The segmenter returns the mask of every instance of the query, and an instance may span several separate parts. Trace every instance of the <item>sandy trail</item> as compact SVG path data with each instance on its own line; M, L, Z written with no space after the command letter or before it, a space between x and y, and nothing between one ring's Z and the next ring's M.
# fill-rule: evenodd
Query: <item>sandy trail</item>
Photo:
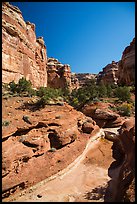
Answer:
M109 166L113 160L111 156L111 142L107 141L101 142L100 138L104 135L104 131L102 128L97 134L90 138L83 153L72 163L68 167L54 175L44 180L29 188L14 196L10 201L16 202L20 201L27 202L93 202L94 199L87 199L85 194L89 192L93 189L99 186L104 186L110 179L107 174L108 174L108 170ZM116 133L118 128L114 128L110 129L105 129L111 131ZM103 202L103 198L94 201L97 202ZM106 158L105 153L107 156Z

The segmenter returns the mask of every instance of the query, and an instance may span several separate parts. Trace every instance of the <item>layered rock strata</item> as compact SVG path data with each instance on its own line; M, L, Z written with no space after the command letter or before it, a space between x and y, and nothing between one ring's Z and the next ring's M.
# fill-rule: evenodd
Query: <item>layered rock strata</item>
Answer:
M48 58L47 63L47 77L48 75L47 84L48 87L57 88L63 88L61 89L69 88L67 89L71 90L71 74L70 65L67 64L63 64L56 59L51 57L52 58Z
M130 44L131 45L127 46L123 52L121 60L117 62L113 61L112 62L112 63L104 67L102 71L98 73L97 77L97 81L98 83L102 81L105 84L111 84L128 85L134 85L135 83L135 37Z
M135 202L135 118L131 118L126 120L118 131L118 135L115 135L112 140L113 142L112 151L112 155L115 160L110 166L108 170L108 174L111 179L108 183L108 186L106 190L104 202Z
M96 77L97 75L96 74L84 73L72 73L71 75L71 79L72 89L77 89L83 86L89 84L92 79L96 81Z
M135 84L135 37L130 44L130 45L126 47L122 55L122 57L120 61L119 62L118 68L119 66L118 75L118 83L121 84L131 85Z
M99 72L98 76L97 77L97 83L99 83L103 81L104 84L117 84L118 78L118 73L117 75L118 71L118 62L113 61L111 62L113 63L109 64L103 68L103 71Z
M10 195L35 184L38 182L43 180L63 169L76 159L83 151L87 142L94 134L100 130L100 129L92 119L87 117L82 113L77 111L72 107L65 103L62 105L50 105L38 110L32 111L30 107L34 108L35 104L27 102L28 106L24 106L24 100L29 100L25 97L16 99L16 101L14 97L3 101L3 106L5 107L3 110L3 121L10 121L8 126L2 126L2 186L3 198L9 197ZM27 122L29 119L30 123ZM26 118L27 120L23 120Z
M91 117L95 122L96 120L97 125L102 128L109 128L118 127L122 125L124 121L124 118L120 117L121 116L110 109L113 107L114 107L114 105L110 103L96 102L88 104L87 104L82 108L82 112L87 116Z
M11 5L7 2L3 2L2 5L2 82L7 83L11 82L13 80L17 83L20 78L24 77L28 80L31 80L32 84L34 87L47 86L47 73L46 66L47 60L46 45L45 47L44 41L42 37L36 38L35 29L35 25L29 22L25 22L22 16L22 14L20 10L16 7Z

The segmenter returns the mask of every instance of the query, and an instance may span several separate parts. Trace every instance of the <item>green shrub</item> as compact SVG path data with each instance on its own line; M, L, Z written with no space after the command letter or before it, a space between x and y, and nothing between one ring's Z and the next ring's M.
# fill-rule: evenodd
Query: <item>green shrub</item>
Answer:
M49 99L49 97L45 95L46 96L43 96L36 102L37 106L44 108L45 106L45 105L49 104L50 97Z
M28 91L32 88L32 84L30 80L26 80L26 78L22 77L23 78L19 79L19 81L17 85L17 92L19 93L26 92L30 92Z
M40 98L37 102L37 105L40 107L44 108L46 106L44 105L50 104L50 101L53 100L57 101L58 100L62 100L63 93L61 89L57 89L48 87L40 87L37 92L37 96L41 97Z
M40 87L37 92L37 96L41 97L46 96L49 98L56 98L63 95L63 93L61 89L57 89L48 87Z
M97 89L98 93L98 97L106 97L107 95L107 89L105 85L103 84L99 85L98 85Z
M7 126L11 123L8 121L3 121L2 124L2 126Z
M16 85L14 81L13 81L9 83L10 89L11 92L16 93L17 91L17 83Z
M20 79L19 80L17 84L13 81L9 83L10 91L15 94L19 94L20 96L24 95L22 96L31 96L36 95L36 91L32 88L32 84L30 80L25 80L27 79L23 77Z
M114 91L114 95L120 99L118 100L125 101L130 101L130 98L131 96L129 87L125 86L121 87L117 87Z
M132 108L131 104L127 104L129 103L125 104L124 104L119 107L117 107L117 109L120 115L125 116L129 116L130 118L131 112L131 108Z

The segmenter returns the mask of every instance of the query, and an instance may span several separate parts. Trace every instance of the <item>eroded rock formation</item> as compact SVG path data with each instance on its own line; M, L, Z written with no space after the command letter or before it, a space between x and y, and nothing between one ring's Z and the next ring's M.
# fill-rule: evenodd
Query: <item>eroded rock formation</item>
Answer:
M2 184L3 197L7 197L16 192L33 185L42 180L54 174L63 169L81 154L89 138L101 129L96 125L96 122L77 111L72 107L64 103L64 105L49 105L42 109L33 111L31 110L30 106L22 106L22 100L29 100L25 97L19 101L13 97L7 100L4 100L3 121L11 121L7 128L7 126L3 126L2 131ZM23 118L28 118L31 123L27 123Z
M13 80L16 82L22 77L26 77L27 80L31 80L32 83L34 87L47 86L47 73L46 66L47 60L46 47L44 43L44 41L42 37L36 38L35 29L35 25L29 22L25 22L22 15L21 11L16 7L11 5L7 2L3 2L2 5L2 82L7 83L8 83Z
M111 179L108 184L108 185L105 196L105 202L135 202L135 118L130 118L125 121L119 130L119 133L113 139L112 153L115 160L110 166L108 170L108 174Z
M77 89L83 86L84 85L89 84L92 79L96 81L96 77L97 75L96 74L84 73L72 73L71 76L71 81L72 89Z
M128 85L134 85L135 83L135 37L130 44L131 45L127 46L123 52L123 54L121 60L117 62L113 61L111 62L113 63L109 64L103 68L103 69L97 76L97 81L98 83L102 81L105 83L103 84L111 84Z
M119 66L118 75L118 83L121 84L131 85L135 84L135 37L130 44L130 45L126 47L123 53L121 60L119 62L118 68Z
M71 89L71 74L70 65L66 64L64 64L60 63L57 59L53 58L48 58L47 65L47 70L48 76L47 85L48 87L57 88L63 88L61 89L68 88L70 91Z
M112 107L114 107L114 105L110 103L96 102L88 104L87 104L82 108L82 112L87 116L91 117L95 122L96 120L97 125L102 128L109 128L118 127L122 125L124 121L124 119L118 114L111 110Z
M113 61L111 62L113 63L109 64L103 68L103 71L99 72L98 76L97 77L97 81L98 83L103 81L105 85L106 84L117 84L118 78L117 71L118 73L118 62Z

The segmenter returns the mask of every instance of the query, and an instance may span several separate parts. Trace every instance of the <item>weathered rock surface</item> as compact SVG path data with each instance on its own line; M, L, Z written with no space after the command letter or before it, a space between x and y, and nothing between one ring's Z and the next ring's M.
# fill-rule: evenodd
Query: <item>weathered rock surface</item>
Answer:
M130 44L130 45L126 47L123 53L121 60L119 61L118 78L118 83L121 84L131 85L135 84L135 37Z
M108 170L108 175L109 175L111 179L108 184L108 188L106 190L105 198L105 202L135 202L135 119L134 117L126 120L118 131L120 133L114 137L112 149L113 157L115 160L110 166Z
M26 77L27 80L31 80L32 83L34 87L47 86L47 72L46 68L47 58L46 45L45 47L44 41L42 37L36 38L35 29L35 25L29 22L25 22L22 15L21 11L16 7L11 5L7 2L3 2L2 5L2 82L7 83L11 82L13 79L16 83L21 77Z
M127 46L123 52L121 60L117 62L113 61L112 62L112 63L104 67L102 71L98 73L97 77L97 81L98 83L102 81L104 84L108 84L131 85L135 84L135 37L130 44L131 45Z
M57 59L53 58L48 58L47 63L47 72L48 76L47 85L48 87L57 88L63 88L61 89L68 88L70 91L71 89L71 74L70 65L66 64L64 64L60 63Z
M84 73L71 73L71 83L72 89L77 89L83 86L84 85L88 84L92 78L93 79L96 81L96 77L97 75L96 74Z
M110 110L109 106L110 107L113 105L109 103L97 102L93 102L95 103L87 104L82 108L82 112L87 116L91 117L95 122L96 120L96 122L99 127L105 127L103 128L111 127L109 128L121 126L123 124L124 120L120 115L116 113L111 110Z
M102 82L103 80L104 84L117 84L118 78L118 73L117 75L118 71L118 62L113 61L111 62L113 63L109 64L103 68L103 71L99 72L99 74L97 76L97 83Z
M22 105L30 99L26 97L19 98L13 97L6 100L3 98L3 121L8 121L10 122L8 126L2 126L2 177L2 185L3 197L7 197L11 194L32 185L54 174L63 169L81 154L90 137L101 129L97 126L95 121L87 117L82 113L77 111L72 107L65 103L63 106L57 105L48 105L42 109L33 110L29 107ZM32 123L28 123L23 120L23 116L28 117L31 122Z

